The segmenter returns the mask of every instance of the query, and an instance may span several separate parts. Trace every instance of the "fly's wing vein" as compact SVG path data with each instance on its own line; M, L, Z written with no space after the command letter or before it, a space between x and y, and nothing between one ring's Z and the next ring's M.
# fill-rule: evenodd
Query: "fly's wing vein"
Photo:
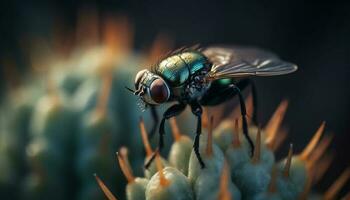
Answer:
M208 57L209 60L213 65L208 75L208 79L235 78L239 77L256 76L270 76L286 74L293 72L297 70L297 66L291 63L284 61L280 59L275 55L267 51L262 50L254 48L244 47L208 47L202 51L204 55Z

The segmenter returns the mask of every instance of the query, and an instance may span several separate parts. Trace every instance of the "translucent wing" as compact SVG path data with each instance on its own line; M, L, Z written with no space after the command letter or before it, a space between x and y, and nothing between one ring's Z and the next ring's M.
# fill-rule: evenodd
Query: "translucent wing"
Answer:
M202 51L204 55L208 57L209 61L213 64L212 68L208 75L207 79L213 79L230 78L252 76L270 76L286 74L293 72L297 70L297 65L284 61L280 59L275 55L269 52L262 50L254 48L244 47L209 47Z

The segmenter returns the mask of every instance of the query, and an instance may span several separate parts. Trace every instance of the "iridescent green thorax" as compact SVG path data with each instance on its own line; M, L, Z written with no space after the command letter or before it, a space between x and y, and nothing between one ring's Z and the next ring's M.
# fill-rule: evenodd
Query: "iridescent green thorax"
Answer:
M170 56L159 62L158 66L156 66L155 72L163 78L167 83L173 87L177 87L182 85L189 80L191 76L197 72L202 70L208 66L208 61L206 57L202 53L198 51L186 51L188 52L183 52Z

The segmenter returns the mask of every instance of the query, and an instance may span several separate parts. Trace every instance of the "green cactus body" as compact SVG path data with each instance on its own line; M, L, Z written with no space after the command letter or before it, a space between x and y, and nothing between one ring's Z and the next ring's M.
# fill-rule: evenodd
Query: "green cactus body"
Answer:
M69 148L72 144L74 136L74 132L76 121L76 113L68 107L61 101L59 96L55 96L46 96L41 99L36 106L34 112L31 127L31 133L32 137L43 137L47 138L62 149L62 151L66 150L69 152Z
M114 174L113 167L114 162L113 157L107 158L108 159L101 157L101 154L103 154L107 152L102 149L97 149L94 147L88 147L81 151L77 160L76 168L77 174L82 183L92 181L94 180L91 180L91 174L95 173L96 172L100 173L102 177L108 177L112 174ZM106 149L108 153L111 152L111 149ZM112 178L110 178L106 180L110 180Z
M125 63L121 63L115 70L113 76L113 80L110 97L109 107L113 112L115 116L115 119L118 119L118 124L122 124L123 128L116 134L120 135L119 140L120 143L126 146L133 146L129 150L130 157L132 157L134 162L133 161L132 166L135 170L135 173L142 174L142 169L140 166L144 163L143 147L141 138L139 132L139 127L134 125L138 123L141 113L146 122L150 117L148 112L142 113L137 105L134 104L137 102L137 97L129 94L131 93L125 89L126 85L134 85L134 79L133 75L137 73L136 69L128 66L137 66L138 62L141 59L136 56L132 56L132 58L128 59Z
M190 157L188 175L188 179L189 178L191 183L194 184L198 177L203 173L209 173L213 175L211 176L220 176L220 173L221 175L224 164L224 155L220 148L216 145L214 143L212 147L213 149L213 154L209 156L207 156L205 151L206 147L207 139L206 134L202 134L200 140L200 144L199 151L201 152L202 158L206 166L204 169L202 169L194 152L193 150Z
M92 79L87 79L82 82L78 90L76 91L71 100L72 104L76 110L78 110L82 112L87 112L89 111L95 106L96 102L96 95L101 84L100 80L96 78L90 78Z
M233 131L235 131L233 127L233 123L232 120L223 120L216 128L213 133L213 138L215 142L220 148L222 151L226 151L231 145L233 138Z
M50 176L54 177L62 175L62 173L64 170L64 164L62 161L64 160L64 156L63 152L58 149L55 145L51 143L51 141L45 138L41 137L40 137L31 141L31 142L27 147L27 151L26 149L27 155L28 163L32 170L36 171L40 174L45 174L45 176Z
M135 178L134 182L128 183L126 187L126 196L127 200L145 200L146 197L145 196L146 188L148 184L149 180L144 178L140 178L138 177L136 178Z
M8 138L6 142L12 144L9 150L11 151L10 156L12 159L14 164L18 170L18 174L22 175L26 168L25 163L25 149L28 142L30 133L29 132L30 122L31 116L33 112L34 103L31 99L27 97L22 97L20 96L17 98L22 99L11 103L14 105L11 106L10 116L8 116L8 121L6 122L9 127L8 128L9 133L13 139ZM28 100L28 102L25 101Z
M158 171L156 165L155 161L154 163L153 161L147 170L146 168L144 171L144 174L147 179L151 179L157 172ZM160 159L163 166L169 166L169 164L167 160L161 157ZM145 164L148 160L149 159L145 159Z
M282 175L281 176L277 178L277 187L279 192L283 199L287 199L288 200L293 199L297 199L299 196L304 190L307 180L308 175L307 174L306 163L297 156L293 156L292 160L288 178ZM279 166L281 172L282 172L286 161L284 160L279 163Z
M77 193L77 200L97 199L105 199L105 197L96 184L96 182L92 181L88 182L84 182L86 183L78 189L80 189Z
M64 70L60 70L60 71L54 74L58 86L63 93L66 97L68 99L74 95L79 88L82 83L83 83L85 79L84 75L75 70L69 68L69 69Z
M55 177L43 176L37 173L33 173L31 174L30 174L23 180L21 193L20 194L20 199L36 200L39 199L48 199L58 200L62 199L67 198L66 193L65 194L66 189L64 185L62 185L62 181L63 183L62 177Z
M249 199L251 200L283 200L283 198L277 193L269 194L271 193L261 193L256 195L253 197Z
M261 135L260 154L260 164L264 166L268 172L271 171L273 164L274 166L275 161L275 157L273 151L267 147L264 141L265 141L265 134L262 130ZM249 128L250 134L255 144L258 130L258 128L254 126L253 126ZM249 151L250 151L249 146L246 139L243 137L240 138L244 145L243 146Z
M173 166L183 173L185 175L189 174L188 173L188 168L190 157L192 150L193 146L193 142L189 137L185 136L181 136L181 138L173 143L171 149L169 153L168 159L171 166Z
M29 81L27 84L14 89L9 94L4 100L3 105L1 105L0 126L0 155L1 157L0 166L2 173L0 180L0 190L5 188L2 194L7 194L1 198L8 199L15 199L20 197L18 192L21 188L21 183L24 176L26 175L28 168L26 160L26 148L30 138L30 123L35 103L40 98L42 91L38 86Z
M32 185L30 184L25 184L24 191L27 191L29 197L31 192L38 190L45 194L47 198L56 198L55 193L55 186L58 190L62 188L61 192L62 198L65 198L69 190L68 188L63 187L67 182L67 177L64 176L72 174L72 157L65 155L72 154L75 136L74 133L76 113L69 108L60 98L59 94L50 94L41 98L35 107L31 124L31 139L27 147L27 158L30 168L33 173L33 177L38 176L38 180L45 181L41 183ZM31 180L29 176L27 180ZM57 186L58 185L62 185L62 187Z
M192 200L194 199L192 190L189 181L186 176L176 169L171 167L165 167L163 170L165 178L169 181L169 185L163 186L160 185L160 183L159 172L154 175L150 180L147 186L146 191L146 200Z
M230 170L233 172L234 172L242 166L240 165L242 165L250 161L250 159L249 152L244 148L240 147L234 148L236 147L231 147L226 150L226 157L228 162L230 166Z
M249 162L242 165L241 166L241 167L231 173L234 181L237 185L244 195L242 196L245 198L249 198L261 192L265 192L267 188L271 178L269 172L263 164L256 164Z
M234 127L234 122L231 120L223 120L217 127L214 131L213 134L213 138L215 142L222 150L223 151L225 151L231 146L233 138L233 132L237 131ZM242 137L239 137L240 142L242 143L245 148L249 151L250 149L249 145L246 139L243 135L243 133L241 129L238 130L238 134ZM252 140L255 141L258 128L255 126L251 126L249 127L248 128L249 134ZM262 133L262 140L264 140L264 133Z
M10 159L6 153L6 152L3 151L3 147L0 147L0 169L3 173L0 174L0 186L4 187L6 184L11 182L11 181L15 176L15 172L11 162Z
M324 199L324 196L320 194L314 193L313 193L309 195L308 200L319 200ZM345 196L343 199L344 200L346 200Z
M100 114L94 110L87 113L82 117L80 132L79 137L78 135L79 141L79 147L97 146L101 144L106 141L110 141L108 143L112 142L113 147L110 147L116 149L117 144L113 143L114 142L118 141L117 134L117 130L118 124L115 123L115 119L110 113Z
M262 162L265 167L266 167L267 171L270 171L272 168L275 162L275 158L274 153L269 149L265 147L267 146L262 146L261 153L261 164Z
M214 134L214 139L215 143L219 144L220 148L224 151L226 155L228 160L229 160L231 169L237 168L236 166L249 161L250 149L248 144L241 130L239 131L238 135L242 135L239 139L240 146L235 148L232 147L233 136L232 132L238 130L234 130L233 126L231 121L225 120L215 129ZM273 152L262 142L261 145L261 161L265 166L267 170L271 170L273 165L275 162L275 157ZM253 141L255 141L256 137L257 128L253 126L249 128L249 132L251 136ZM262 132L262 140L264 140L264 135Z
M219 195L219 188L220 176L213 176L212 173L201 173L201 174L197 179L193 187L195 194L197 200L206 200L217 199ZM236 185L231 181L229 181L229 186L228 184L230 195L231 193L231 199L238 200L242 199L241 198L241 194Z
M104 156L107 155L114 155L118 139L116 124L112 114L106 113L101 113L94 109L92 111L85 113L81 120L80 128L78 136L78 143L76 165L76 170L83 187L82 190L90 188L91 182L95 182L91 178L93 173L97 173L106 178L105 178L109 185L116 187L117 183L113 176L121 176L121 173L114 170L113 167L115 160L113 156ZM88 199L94 198L94 196L90 196ZM87 196L80 192L82 196ZM91 195L96 195L93 191Z

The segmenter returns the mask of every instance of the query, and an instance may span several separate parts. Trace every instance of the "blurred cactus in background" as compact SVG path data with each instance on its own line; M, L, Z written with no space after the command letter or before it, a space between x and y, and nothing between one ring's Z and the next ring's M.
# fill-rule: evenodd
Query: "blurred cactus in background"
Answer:
M84 12L78 17L76 39L55 37L51 42L38 42L33 46L28 46L28 58L32 71L24 75L12 70L7 75L9 86L0 108L0 199L104 199L103 194L98 187L92 175L96 173L97 182L109 199L116 199L108 187L120 198L132 200L187 199L335 199L338 191L350 176L348 168L324 195L312 192L311 187L320 180L332 161L332 155L325 153L332 138L328 134L322 137L323 123L303 152L294 156L292 144L285 159L277 161L274 154L288 134L280 126L288 104L284 100L264 128L250 126L250 132L257 148L251 158L248 145L242 135L238 109L224 118L224 105L206 110L206 116L211 115L203 123L203 134L201 135L200 148L206 167L202 170L192 150L193 119L189 112L185 113L178 118L169 120L174 142L170 146L172 137L166 137L165 156L159 155L146 171L142 167L153 152L151 145L158 140L156 136L152 141L148 141L147 132L151 126L149 113L142 113L137 104L137 98L123 87L133 85L134 76L141 67L149 67L171 48L171 41L163 35L158 36L146 52L132 52L133 28L126 17L121 16L99 19L97 12ZM14 69L12 60L5 60L2 64L9 69ZM251 96L246 99L247 105L251 105Z
M156 61L161 55L169 50L170 42L165 36L160 35L146 52L136 53L131 51L133 38L133 28L125 16L110 16L100 19L97 13L91 10L84 10L79 17L77 23L76 38L74 44L68 42L71 38L58 35L51 42L43 40L34 41L34 45L28 46L27 58L30 63L30 70L25 76L16 71L15 62L9 59L5 60L1 63L7 71L8 94L4 98L1 104L0 129L0 199L99 199L104 198L91 175L96 173L109 178L105 180L109 185L119 189L118 193L123 193L125 182L114 178L123 174L114 165L114 154L121 145L132 145L136 147L129 150L129 154L133 157L133 166L137 173L141 172L141 167L144 161L142 142L137 125L139 117L144 114L145 120L149 121L149 113L141 113L136 103L138 99L125 90L125 86L134 84L134 75L140 67L145 67Z

